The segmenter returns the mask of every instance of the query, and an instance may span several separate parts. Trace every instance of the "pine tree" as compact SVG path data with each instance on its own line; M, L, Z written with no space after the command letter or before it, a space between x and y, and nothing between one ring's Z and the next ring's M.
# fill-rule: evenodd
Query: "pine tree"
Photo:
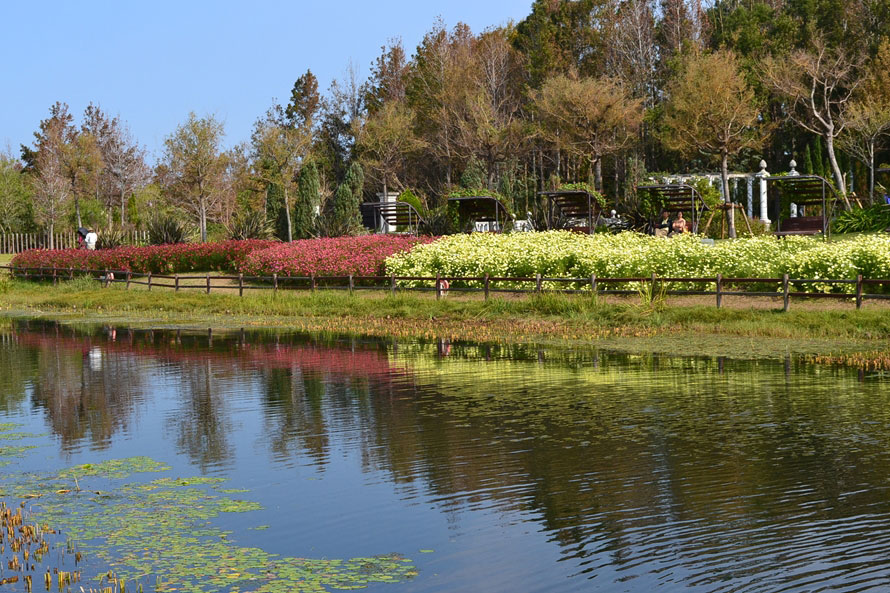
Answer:
M317 234L317 219L320 207L320 187L317 169L314 163L310 162L302 167L299 177L298 188L293 211L293 220L294 238L301 239L313 237Z
M810 175L814 174L812 153L811 148L809 144L807 144L805 150L803 164L803 173Z
M337 235L353 234L359 231L362 225L360 206L364 182L363 168L355 161L350 166L344 179L335 193L332 218L329 228L332 234Z
M814 174L824 178L825 174L824 151L821 136L816 136L814 147L813 156Z

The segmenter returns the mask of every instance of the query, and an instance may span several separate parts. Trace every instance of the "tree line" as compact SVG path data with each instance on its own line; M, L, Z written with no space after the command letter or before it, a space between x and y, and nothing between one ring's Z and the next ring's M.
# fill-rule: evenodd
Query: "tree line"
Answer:
M729 196L729 169L754 170L761 159L780 167L795 158L801 171L828 177L848 207L867 204L883 192L874 173L886 155L890 110L890 0L720 0L705 6L698 0L535 0L523 21L475 33L466 25L436 21L410 54L398 38L385 43L363 82L351 67L323 93L310 69L297 78L287 103L276 103L257 119L250 138L225 150L223 124L213 116L192 114L165 139L163 153L153 167L123 121L90 104L77 123L65 103L54 104L36 132L33 145L0 157L0 231L53 229L60 225L146 225L161 215L191 220L202 240L237 227L271 231L284 240L361 232L360 204L396 192L434 218L451 191L482 191L500 196L516 215L541 215L537 191L583 182L622 211L639 210L635 186L660 172L721 171L723 196Z

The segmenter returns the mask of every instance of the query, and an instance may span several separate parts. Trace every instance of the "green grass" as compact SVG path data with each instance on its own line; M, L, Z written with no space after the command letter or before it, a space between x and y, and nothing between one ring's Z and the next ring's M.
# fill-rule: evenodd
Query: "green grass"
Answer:
M13 254L0 254L0 266L10 265L9 264L13 258Z
M427 294L409 294L325 292L275 293L264 291L207 295L202 292L126 290L119 284L104 290L86 279L56 285L4 280L0 284L0 314L48 317L65 321L219 328L272 327L307 331L412 337L576 344L595 342L669 351L718 354L792 351L811 354L825 354L869 348L881 350L890 348L890 317L885 307L856 311L850 303L823 310L801 309L782 312L778 302L775 309L717 308L710 306L644 306L637 297L616 303L598 302L590 297L549 294L489 300L450 297L437 301Z

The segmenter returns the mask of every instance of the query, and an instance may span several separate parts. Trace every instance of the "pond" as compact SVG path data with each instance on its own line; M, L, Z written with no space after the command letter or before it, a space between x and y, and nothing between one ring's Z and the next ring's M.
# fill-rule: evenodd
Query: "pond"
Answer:
M886 376L786 361L627 355L609 351L305 336L273 331L220 333L114 328L75 329L46 323L15 321L0 328L0 485L12 525L22 502L23 522L39 532L15 549L6 530L0 577L4 590L27 590L26 575L40 591L48 575L57 591L57 569L66 575L62 590L105 586L132 591L330 591L347 588L396 593L463 591L812 591L821 589L882 590L890 586L890 385ZM50 549L37 553L39 536Z

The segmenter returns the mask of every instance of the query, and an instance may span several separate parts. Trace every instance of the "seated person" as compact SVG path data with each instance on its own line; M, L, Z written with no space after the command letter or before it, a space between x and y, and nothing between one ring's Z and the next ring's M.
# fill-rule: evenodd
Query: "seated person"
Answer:
M662 209L661 216L661 220L655 225L654 230L654 235L657 237L667 237L670 232L672 226L672 222L669 217L669 213Z
M679 212L676 218L671 225L672 233L676 234L680 234L688 232L687 223L683 216L683 212Z

